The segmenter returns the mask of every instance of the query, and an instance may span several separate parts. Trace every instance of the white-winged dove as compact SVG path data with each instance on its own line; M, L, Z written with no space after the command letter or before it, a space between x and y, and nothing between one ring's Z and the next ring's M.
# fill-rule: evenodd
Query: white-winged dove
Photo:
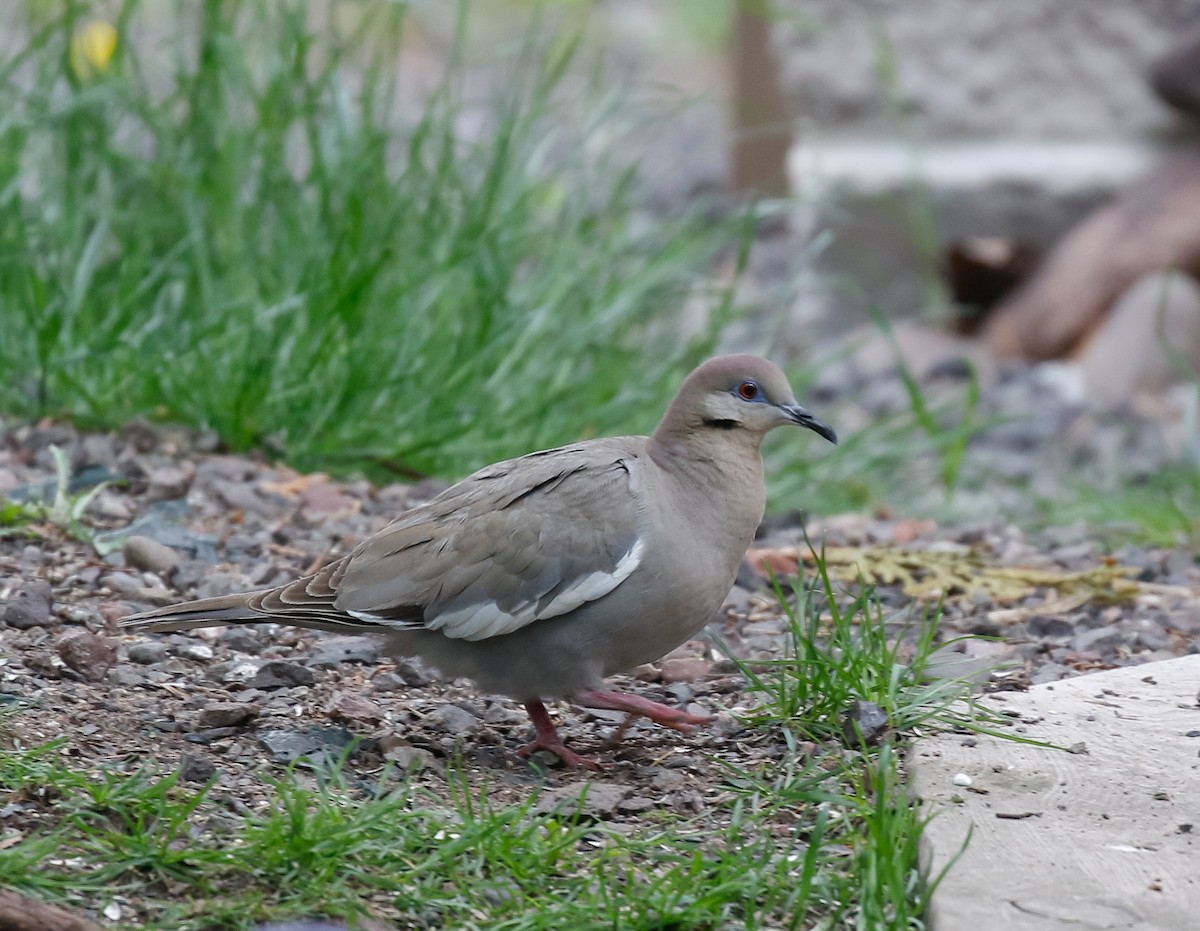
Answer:
M604 677L658 659L699 632L723 602L764 512L765 492L760 445L765 433L780 425L800 425L836 443L835 432L797 404L785 376L775 365L751 355L714 357L689 374L653 435L601 438L531 454L484 468L407 513L344 556L311 575L273 589L200 600L129 616L122 625L134 631L172 630L226 623L284 623L317 629L384 634L394 655L421 657L447 677L470 677L484 690L523 701L537 734L520 755L547 748L570 766L596 767L563 744L542 702L547 698L567 698L583 706L624 711L684 732L710 720L636 695L602 688Z

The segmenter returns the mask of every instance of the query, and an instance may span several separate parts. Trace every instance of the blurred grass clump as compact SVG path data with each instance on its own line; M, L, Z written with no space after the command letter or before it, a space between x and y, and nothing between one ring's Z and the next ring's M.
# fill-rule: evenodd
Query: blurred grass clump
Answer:
M406 6L381 0L347 4L237 0L51 4L26 0L5 12L10 26L0 69L0 409L20 416L59 415L102 428L142 415L212 429L233 449L267 445L301 467L352 468L383 464L402 472L458 474L499 457L599 433L649 429L686 368L709 351L730 297L712 296L713 323L696 339L680 343L677 324L700 273L725 249L739 254L739 222L703 218L698 211L653 217L640 209L636 174L619 158L623 123L611 89L593 79L589 104L563 89L580 85L576 42L534 17L530 36L489 64L486 81L471 80L461 52L473 4L461 3L450 62L431 95L415 95L397 81L413 14Z

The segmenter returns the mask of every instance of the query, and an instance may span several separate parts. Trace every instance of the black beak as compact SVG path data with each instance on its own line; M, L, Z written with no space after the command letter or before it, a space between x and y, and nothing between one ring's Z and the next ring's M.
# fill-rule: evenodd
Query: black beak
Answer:
M837 445L837 435L833 429L815 417L804 408L798 405L781 405L780 409L787 415L792 422L815 432L832 443Z

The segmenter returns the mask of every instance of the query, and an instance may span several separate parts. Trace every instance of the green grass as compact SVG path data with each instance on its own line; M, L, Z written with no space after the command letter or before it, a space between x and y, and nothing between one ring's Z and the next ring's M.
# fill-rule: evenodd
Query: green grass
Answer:
M920 928L936 877L924 876L917 856L923 816L902 790L901 746L919 728L972 724L961 715L962 683L926 684L922 670L933 648L934 617L915 618L908 636L887 622L869 594L836 594L824 573L785 602L792 637L787 659L748 672L756 705L746 718L752 730L740 743L767 751L745 758L733 747L713 763L726 775L702 814L687 817L664 808L645 815L629 829L583 817L569 806L552 813L536 811L537 793L516 801L496 801L485 777L473 784L452 766L444 784L417 783L390 772L354 775L351 764L320 781L300 770L264 775L270 790L265 804L232 805L221 786L188 787L174 774L73 769L60 740L35 749L0 751L0 803L23 806L0 839L0 876L14 889L94 912L115 901L152 929L246 929L256 922L290 917L387 918L401 927L537 929ZM879 744L842 738L841 714L853 700L878 701L893 725ZM912 659L903 662L895 638L906 640Z
M680 310L715 255L743 249L747 225L700 215L652 216L641 209L636 173L619 158L624 125L600 77L587 104L562 88L575 63L577 43L534 18L526 41L491 61L486 96L467 91L469 69L456 53L438 89L414 105L395 76L412 18L405 5L379 1L325 8L302 0L158 4L123 0L113 20L121 38L108 68L80 74L71 67L70 40L105 4L26 2L27 44L0 62L0 330L0 409L24 416L67 415L88 426L114 426L138 415L212 428L234 449L266 446L299 465L456 474L498 458L592 434L650 429L684 371L712 349L730 294L711 294L715 325L684 345L675 336ZM457 42L464 44L472 4L462 5Z
M1046 518L1049 525L1059 525L1082 520L1095 528L1096 535L1113 543L1128 540L1147 545L1167 547L1183 545L1200 555L1200 469L1183 465L1165 468L1151 475L1122 482L1119 487L1103 490L1092 487L1079 487L1069 501L1047 502Z

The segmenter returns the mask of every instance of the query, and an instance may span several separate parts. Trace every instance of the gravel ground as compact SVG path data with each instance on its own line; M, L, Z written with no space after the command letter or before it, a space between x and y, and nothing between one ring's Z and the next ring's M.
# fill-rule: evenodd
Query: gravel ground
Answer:
M262 771L313 752L343 750L354 735L364 738L355 758L367 771L390 759L443 786L445 767L459 752L468 771L489 775L519 795L535 784L570 793L582 779L545 755L531 765L510 756L531 731L524 713L514 702L477 694L467 682L438 682L417 662L380 656L374 641L273 626L221 628L135 638L118 635L115 621L131 609L279 583L339 555L405 508L438 492L439 482L374 488L365 482L341 483L250 458L220 454L210 436L134 425L116 434L79 434L65 425L9 426L0 432L0 491L19 498L53 481L52 443L68 451L79 480L122 479L98 493L88 513L103 555L52 526L0 538L0 701L35 710L8 720L9 739L28 747L65 735L65 753L95 765L182 767L186 778L200 783L217 773L220 787L250 806L263 797ZM849 580L865 565L876 578L885 616L902 637L922 600L947 597L939 638L947 642L969 633L993 637L952 643L936 663L935 675L974 675L985 688L1007 688L1200 651L1200 569L1191 550L1130 547L1106 555L1081 527L1055 529L1031 541L1017 527L999 522L949 528L927 521L846 515L808 521L808 533L828 546L831 567ZM783 753L779 739L742 730L734 714L751 702L733 664L702 638L617 683L661 701L716 713L715 724L690 736L639 724L615 750L602 747L621 715L560 707L564 736L575 748L613 760L606 793L587 796L610 817L633 817L652 808L703 811L721 763ZM768 520L728 602L709 625L741 656L756 660L781 654L786 626L764 573L793 569L804 552L796 517Z

